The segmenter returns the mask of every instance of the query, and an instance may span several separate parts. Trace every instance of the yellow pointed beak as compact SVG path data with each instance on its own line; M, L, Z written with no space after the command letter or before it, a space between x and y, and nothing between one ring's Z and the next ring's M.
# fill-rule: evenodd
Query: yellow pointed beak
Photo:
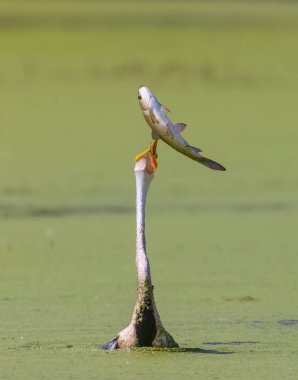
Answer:
M150 144L149 148L147 149L143 152L139 154L135 157L135 161L138 161L144 157L146 160L146 165L145 170L150 174L151 174L155 171L158 166L157 159L157 151L156 153L158 139L154 139Z

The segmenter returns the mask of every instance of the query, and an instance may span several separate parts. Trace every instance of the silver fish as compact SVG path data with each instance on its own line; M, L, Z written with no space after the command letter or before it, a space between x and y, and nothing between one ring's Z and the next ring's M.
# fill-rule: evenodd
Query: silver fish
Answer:
M168 108L159 103L156 97L149 88L141 85L138 90L138 99L144 117L148 124L152 130L152 138L155 140L160 139L182 154L214 170L225 171L226 169L220 164L200 155L201 149L192 146L182 137L181 132L185 129L186 125L185 123L178 123L174 124L167 116Z

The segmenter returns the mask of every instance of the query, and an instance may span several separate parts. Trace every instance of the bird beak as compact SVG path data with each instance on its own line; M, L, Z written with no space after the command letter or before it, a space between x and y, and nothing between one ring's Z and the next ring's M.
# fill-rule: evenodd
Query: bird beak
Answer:
M155 171L158 165L157 160L157 151L156 153L158 139L156 139L151 142L149 149L148 149L136 156L135 160L137 163L141 163L141 159L144 166L141 168L144 170L149 174L153 174Z

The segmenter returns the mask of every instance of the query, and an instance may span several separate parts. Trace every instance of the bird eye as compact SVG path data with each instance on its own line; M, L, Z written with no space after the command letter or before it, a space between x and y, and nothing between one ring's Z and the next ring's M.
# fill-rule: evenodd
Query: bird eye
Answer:
M138 99L141 100L142 98L140 94L138 94Z

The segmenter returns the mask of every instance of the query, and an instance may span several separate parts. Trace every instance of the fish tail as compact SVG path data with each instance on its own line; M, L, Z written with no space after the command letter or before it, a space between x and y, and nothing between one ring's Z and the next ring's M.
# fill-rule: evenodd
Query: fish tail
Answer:
M223 171L227 170L222 165L212 160L205 157L199 156L200 157L196 157L195 160L207 167L213 170Z

